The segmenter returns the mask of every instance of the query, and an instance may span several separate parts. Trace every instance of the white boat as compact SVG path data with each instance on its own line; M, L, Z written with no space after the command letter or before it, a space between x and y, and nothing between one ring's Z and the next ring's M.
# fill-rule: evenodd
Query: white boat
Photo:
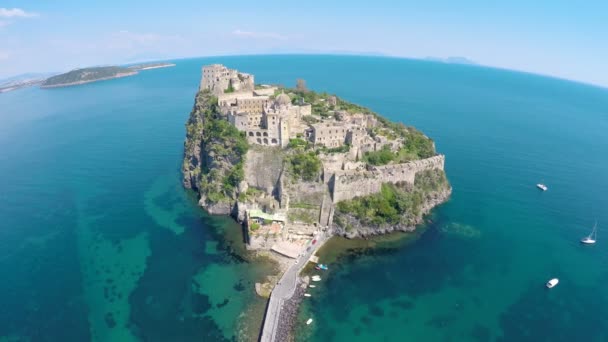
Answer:
M304 296L307 297L311 297L311 294L305 293Z
M548 189L549 188L545 185L541 183L538 183L536 186L543 191L547 191Z
M319 277L312 277L312 281L316 282L321 281L321 278Z
M310 288L314 288L317 286L313 285L309 285Z
M580 242L584 244L594 244L596 243L597 235L597 222L596 222L591 233L587 236L582 239L581 240Z
M310 325L313 321L313 319L311 318L309 318L306 323L308 325Z
M553 278L546 283L546 287L550 289L551 288L555 287L559 282L559 279L557 278Z

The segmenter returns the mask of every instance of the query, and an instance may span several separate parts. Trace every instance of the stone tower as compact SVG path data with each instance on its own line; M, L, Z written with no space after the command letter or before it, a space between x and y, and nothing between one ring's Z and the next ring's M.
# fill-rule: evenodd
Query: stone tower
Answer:
M215 96L223 94L231 88L233 92L254 91L254 76L246 73L240 73L234 69L230 69L220 64L214 64L212 65L204 66L202 69L202 77L200 85L200 90L210 90Z

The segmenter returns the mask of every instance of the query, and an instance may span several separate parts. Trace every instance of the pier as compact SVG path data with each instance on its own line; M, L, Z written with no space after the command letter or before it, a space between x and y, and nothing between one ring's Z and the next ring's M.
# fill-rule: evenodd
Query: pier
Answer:
M277 332L279 328L279 320L284 302L291 298L295 291L297 284L297 278L299 273L308 262L311 257L325 242L329 237L329 232L323 232L317 236L315 245L309 245L310 249L299 256L296 260L283 275L271 293L268 305L266 312L260 342L275 342Z

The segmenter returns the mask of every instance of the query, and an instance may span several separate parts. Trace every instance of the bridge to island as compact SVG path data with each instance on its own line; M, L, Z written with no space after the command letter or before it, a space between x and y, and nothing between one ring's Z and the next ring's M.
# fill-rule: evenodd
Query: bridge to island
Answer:
M317 242L311 246L309 250L299 256L296 260L283 275L272 291L270 297L266 312L260 340L262 342L273 342L277 341L277 333L280 328L280 320L283 304L293 296L296 290L298 274L306 265L313 254L329 239L330 234L324 230L317 238Z

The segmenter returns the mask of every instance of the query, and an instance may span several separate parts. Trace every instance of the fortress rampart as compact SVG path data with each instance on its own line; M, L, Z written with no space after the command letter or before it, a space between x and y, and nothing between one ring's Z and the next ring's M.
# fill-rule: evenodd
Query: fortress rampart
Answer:
M383 183L396 183L405 182L413 185L417 173L423 171L436 169L440 170L444 170L445 155L437 155L426 159L408 162L408 163L371 167L364 171L358 170L344 170L336 171L329 183L330 188L332 195L333 203L354 198L360 196L364 196L380 192Z

